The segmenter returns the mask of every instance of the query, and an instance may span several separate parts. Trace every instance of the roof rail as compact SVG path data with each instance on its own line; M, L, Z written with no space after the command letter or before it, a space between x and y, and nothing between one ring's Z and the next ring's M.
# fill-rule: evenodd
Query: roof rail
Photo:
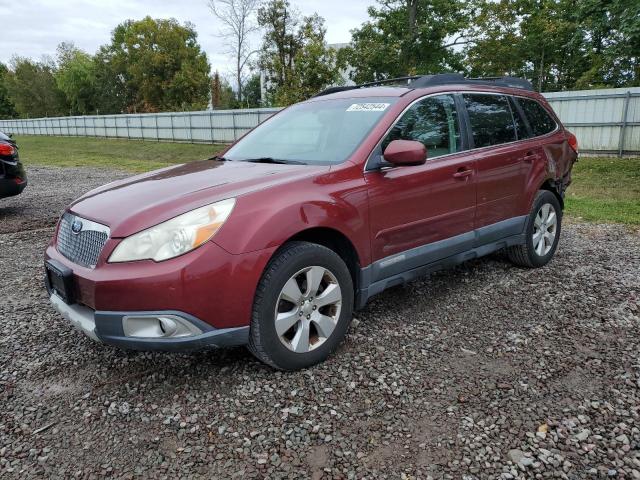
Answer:
M528 80L520 78L507 76L493 77L467 78L460 74L456 73L447 73L443 74L427 75L422 76L411 82L410 86L414 88L420 88L451 84L471 84L478 85L499 86L529 90L533 91L534 89L532 85Z
M525 79L516 77L506 76L500 77L489 77L473 78L469 78L468 81L472 83L485 84L504 86L514 88L518 88L527 90L534 91L534 88L531 82Z
M338 92L371 87L383 85L393 84L406 83L406 86L410 86L410 82L416 79L422 78L420 76L406 76L400 77L387 79L376 81L369 82L361 84L348 86L340 86L330 87L312 96L312 98L326 95Z
M380 85L395 84L399 84L406 83L407 86L411 85L415 80L422 78L422 76L418 75L414 75L412 76L406 76L387 79L365 83L358 86L359 87L368 87Z
M452 84L470 84L477 85L498 86L523 89L527 90L534 91L533 85L528 80L520 78L507 76L497 77L467 78L458 73L445 73L443 74L406 76L365 83L357 85L350 86L330 87L313 96L316 97L322 96L337 92L377 86L381 85L398 84L402 84L406 82L406 87L413 89Z

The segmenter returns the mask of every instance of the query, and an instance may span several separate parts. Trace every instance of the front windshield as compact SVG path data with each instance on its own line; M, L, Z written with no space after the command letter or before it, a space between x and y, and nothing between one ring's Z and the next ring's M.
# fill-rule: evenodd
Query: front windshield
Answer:
M263 123L247 135L225 154L226 159L236 161L252 161L270 159L284 163L333 164L344 162L360 144L371 130L397 98L393 97L372 97L368 98L334 99L296 104Z

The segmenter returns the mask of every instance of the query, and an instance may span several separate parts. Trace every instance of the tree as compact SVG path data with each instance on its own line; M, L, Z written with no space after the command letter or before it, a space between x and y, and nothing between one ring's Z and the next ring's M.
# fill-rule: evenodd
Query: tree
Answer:
M561 89L574 84L581 70L585 69L584 34L578 27L578 18L574 0L481 0L477 2L478 12L466 33L473 41L466 50L467 60L467 73L472 76L491 76L510 75L524 77L530 79L538 90Z
M221 78L220 99L220 109L235 109L239 108L238 100L234 91L229 82L225 78Z
M214 110L220 109L224 110L231 109L236 109L241 107L237 99L236 94L227 80L216 71L212 77L211 86L211 105Z
M129 105L133 104L133 86L127 84L126 78L123 74L123 69L121 65L111 62L109 54L101 50L93 57L95 80L95 97L94 101L97 112L102 114L121 113L130 109Z
M258 25L265 30L259 61L260 68L265 74L270 96L274 96L275 91L288 87L292 81L294 56L301 47L301 41L298 30L299 22L299 14L296 10L292 9L288 0L270 0L261 6L258 11Z
M468 19L471 14L470 4L461 0L378 0L378 7L369 7L368 12L371 19L360 28L352 31L352 45L340 51L341 59L353 68L352 79L358 83L419 73L424 74L448 71L458 71L462 69L461 55L452 49L457 45L463 45L466 41L461 34L468 23Z
M262 106L262 100L261 89L262 87L260 74L255 73L249 77L245 84L243 101L242 106L248 108L258 108Z
M316 14L302 19L297 11L291 8L288 0L271 0L258 9L258 22L265 32L258 65L265 75L268 102L276 105L283 106L305 99L328 86L340 83L340 78L336 52L326 45L324 19Z
M17 113L13 104L9 96L8 91L5 84L5 80L9 72L8 68L4 64L0 63L0 119L7 119L16 117Z
M72 114L88 114L95 111L96 91L95 63L90 55L78 49L71 43L61 43L58 47L58 68L54 75L57 86L65 95Z
M616 87L633 86L640 86L640 3L634 0L579 0L578 11L581 29L585 31L586 47L588 54L588 66L575 84L580 88L592 88L599 85Z
M39 62L35 62L29 59L15 56L10 62L10 69L5 78L5 84L11 101L20 117L40 117L65 115L69 113L68 105L63 92L58 89L54 77L55 65L52 60L46 58Z
M117 26L112 35L111 43L100 48L96 58L96 81L105 83L98 94L101 105L131 111L152 112L156 111L201 109L206 107L209 95L209 75L210 67L206 56L197 42L197 34L190 24L180 25L175 19L163 20L154 20L150 16L138 21L129 20Z
M531 79L539 91L561 90L574 85L580 72L584 67L584 59L583 42L580 31L577 27L577 19L575 10L575 0L528 0L522 2L520 8L521 23L520 28L522 38L519 49L524 59L525 65L521 76Z
M342 79L339 72L336 50L327 46L326 37L326 30L323 19L317 13L305 18L301 29L300 36L303 44L294 57L294 83L296 87L294 100L299 101L305 99L332 85L342 84Z
M212 78L211 89L211 103L212 109L219 109L221 102L221 81L220 76L218 71L216 71Z
M477 0L478 13L466 32L473 41L466 50L466 72L473 76L514 75L530 79L539 91L561 90L575 88L619 87L640 84L640 61L640 5L632 0Z
M224 25L222 35L228 42L228 46L235 61L235 77L237 89L237 98L241 102L244 94L243 87L245 79L244 75L244 71L251 56L257 52L251 51L249 39L250 35L259 28L253 19L256 11L259 0L209 0L208 4L211 11Z
M473 38L473 43L467 44L465 68L467 74L472 77L509 75L514 76L521 75L524 68L525 61L522 55L520 43L521 39L519 25L520 19L518 13L510 0L502 0L497 2L488 0L481 0L477 3L478 9L466 33L468 37Z

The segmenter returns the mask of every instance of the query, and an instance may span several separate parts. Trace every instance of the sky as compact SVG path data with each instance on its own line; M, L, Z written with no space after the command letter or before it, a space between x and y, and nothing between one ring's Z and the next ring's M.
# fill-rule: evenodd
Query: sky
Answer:
M78 47L92 54L102 45L109 42L111 33L116 25L127 19L140 19L148 15L157 18L174 18L183 23L188 21L195 25L200 45L207 54L213 70L218 70L225 75L231 75L232 63L223 41L219 36L222 24L212 15L205 0L0 0L0 17L3 21L0 36L0 62L7 63L13 55L39 59L44 55L54 56L58 43L71 41ZM368 19L367 8L375 0L291 0L292 5L296 6L304 16L316 12L326 19L328 43L341 43L350 41L350 30L359 26ZM259 47L259 36L252 44Z

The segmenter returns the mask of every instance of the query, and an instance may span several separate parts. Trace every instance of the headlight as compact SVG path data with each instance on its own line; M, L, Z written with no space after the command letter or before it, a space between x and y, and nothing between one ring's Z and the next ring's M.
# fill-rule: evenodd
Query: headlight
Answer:
M157 261L161 261L176 257L192 250L207 242L225 222L235 205L235 198L225 200L196 209L126 238L115 248L108 261L112 263L151 259Z

